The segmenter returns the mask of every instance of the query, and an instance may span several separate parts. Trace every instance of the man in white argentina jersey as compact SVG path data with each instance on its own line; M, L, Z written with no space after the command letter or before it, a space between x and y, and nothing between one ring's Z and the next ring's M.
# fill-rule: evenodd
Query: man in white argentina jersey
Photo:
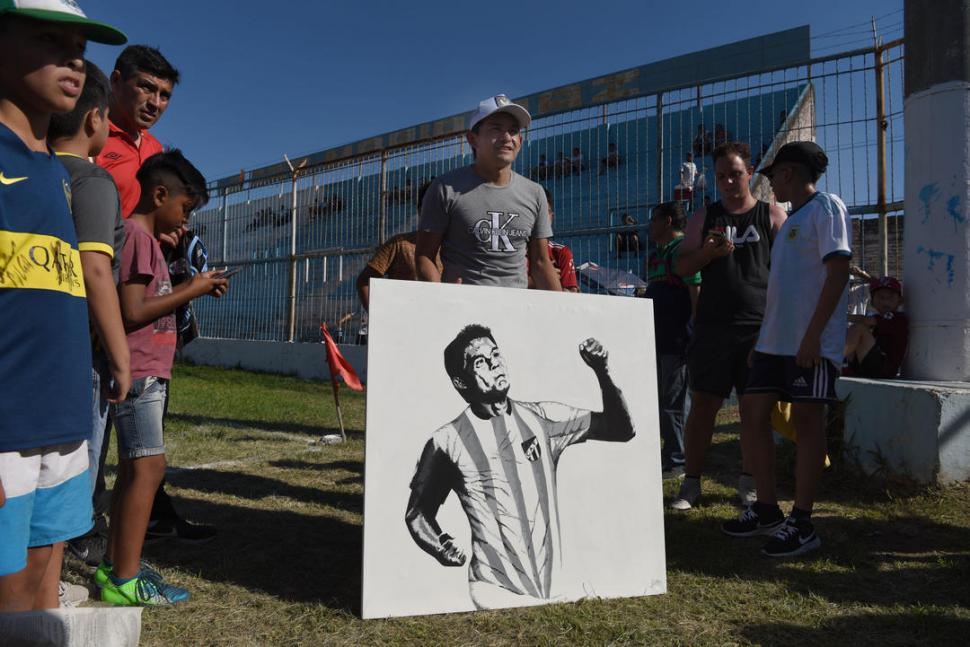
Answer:
M749 362L751 367L741 406L750 414L742 419L741 436L749 452L757 486L757 499L737 519L724 522L722 531L736 537L771 535L761 552L770 557L793 557L820 548L821 542L812 524L812 513L826 454L825 405L836 401L835 384L843 358L847 326L847 284L851 254L849 213L839 196L816 190L816 183L827 168L828 157L815 142L797 141L781 146L770 165L758 171L768 177L777 200L791 203L792 210L779 231L772 249L764 320ZM775 444L768 424L772 410L779 399L790 403L797 440L794 504L787 519L779 507L776 489Z
M602 394L603 412L590 412L554 402L519 402L508 397L510 386L503 357L489 328L474 323L462 329L444 351L445 367L455 389L470 405L455 419L435 431L425 445L412 480L405 521L416 544L445 566L464 566L467 555L436 522L438 510L452 490L457 495L471 527L472 542L469 579L472 602L480 609L540 604L551 600L555 575L562 563L556 472L560 456L568 446L588 440L626 442L636 434L624 398L610 376L607 363L608 353L597 340L590 338L579 345L579 354L597 377Z

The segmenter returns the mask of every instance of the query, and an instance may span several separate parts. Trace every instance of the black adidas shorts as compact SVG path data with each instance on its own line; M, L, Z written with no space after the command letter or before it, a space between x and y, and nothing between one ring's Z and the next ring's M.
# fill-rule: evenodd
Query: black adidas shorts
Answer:
M822 358L817 366L810 368L802 368L796 364L794 356L772 355L755 351L753 355L746 393L776 393L781 400L788 402L809 402L826 403L836 401L835 383L840 371L832 361Z

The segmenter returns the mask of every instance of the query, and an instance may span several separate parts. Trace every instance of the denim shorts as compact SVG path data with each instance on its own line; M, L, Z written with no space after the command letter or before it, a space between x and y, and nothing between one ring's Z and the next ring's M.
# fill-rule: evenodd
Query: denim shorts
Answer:
M111 412L117 435L119 459L132 459L165 454L163 434L163 418L168 380L156 377L145 377L134 380L125 400L121 403L112 405Z

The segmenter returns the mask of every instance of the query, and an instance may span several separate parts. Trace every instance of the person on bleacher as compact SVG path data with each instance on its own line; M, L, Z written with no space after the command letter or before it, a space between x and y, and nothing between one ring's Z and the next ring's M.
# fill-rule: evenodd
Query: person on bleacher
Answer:
M691 385L691 406L685 430L685 477L678 496L671 504L674 509L689 510L701 496L701 476L713 433L716 414L733 389L741 396L748 381L748 356L757 339L765 309L772 241L787 217L779 206L757 200L750 192L753 170L749 145L738 142L726 142L713 150L715 177L721 199L699 210L688 222L674 271L683 278L701 272L703 287L697 303L694 333L688 353L688 369ZM742 446L742 473L737 487L742 504L754 501L754 480L746 466L747 453ZM742 404L740 414L743 422L747 412Z
M529 273L539 289L562 291L558 275L549 257L548 240L552 235L546 197L540 185L514 172L511 167L522 147L522 130L532 121L528 111L501 94L483 100L471 116L466 136L475 156L474 164L453 171L437 179L428 191L420 213L416 249L417 271L419 280L527 288ZM434 262L440 252L443 271L439 271Z

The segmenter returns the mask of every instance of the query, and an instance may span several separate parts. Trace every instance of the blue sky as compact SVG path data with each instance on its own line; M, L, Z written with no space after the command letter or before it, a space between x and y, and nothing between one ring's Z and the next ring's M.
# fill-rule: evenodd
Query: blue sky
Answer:
M561 1L556 3L431 1L405 3L386 0L238 2L168 0L150 3L127 0L79 0L88 15L123 28L131 42L158 46L183 74L168 111L152 131L166 146L179 146L210 180L281 160L284 153L293 157L471 109L481 98L499 92L519 96L689 52L805 24L811 25L813 55L824 55L871 44L870 18L874 16L885 40L902 36L902 0L821 0L799 3L753 0L747 2ZM91 43L88 57L109 73L119 49Z

